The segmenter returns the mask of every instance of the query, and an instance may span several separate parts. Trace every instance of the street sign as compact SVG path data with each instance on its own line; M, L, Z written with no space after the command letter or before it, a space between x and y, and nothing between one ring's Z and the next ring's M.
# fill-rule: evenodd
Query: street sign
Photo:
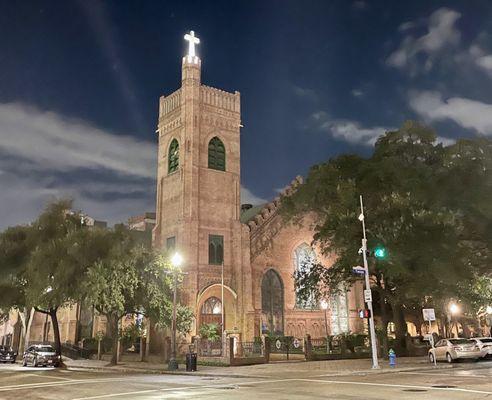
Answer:
M372 294L370 289L365 289L364 292L364 299L366 303L371 302L372 302Z
M275 345L278 350L280 350L282 344L280 340L278 339L277 338Z
M295 338L293 342L294 349L295 347L296 349L299 348L300 344L300 343L299 339Z
M356 266L352 268L354 274L359 275L364 275L365 273L365 269L363 267L359 266Z
M423 314L423 317L424 321L435 321L436 319L435 314L435 310L432 308L428 308L430 309L424 309L422 310Z

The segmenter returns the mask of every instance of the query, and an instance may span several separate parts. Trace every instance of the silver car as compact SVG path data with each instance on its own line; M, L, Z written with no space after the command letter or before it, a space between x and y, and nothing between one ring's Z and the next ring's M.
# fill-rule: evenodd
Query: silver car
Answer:
M24 352L22 365L25 366L30 365L34 367L43 366L51 366L58 367L61 362L61 357L56 352L54 348L50 345L32 345Z
M437 342L434 348L431 348L428 353L430 362L444 360L451 363L459 359L472 359L476 360L480 358L482 353L475 341L468 339L455 338L451 339L443 339Z
M472 338L471 340L473 340L481 350L481 357L483 358L488 357L492 357L492 337L480 337L476 338Z

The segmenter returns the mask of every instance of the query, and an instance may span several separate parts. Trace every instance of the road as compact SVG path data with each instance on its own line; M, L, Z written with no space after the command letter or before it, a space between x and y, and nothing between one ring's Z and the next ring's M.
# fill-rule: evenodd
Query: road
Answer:
M396 399L400 400L413 399L492 399L492 361L480 363L461 363L452 369L422 370L418 371L375 373L341 375L319 374L321 371L306 371L296 376L284 373L280 367L277 373L264 378L199 377L191 375L123 374L104 372L73 370L58 370L50 368L24 368L18 365L0 365L0 399L32 400L41 399L85 400L96 399L146 400L167 399L250 399Z

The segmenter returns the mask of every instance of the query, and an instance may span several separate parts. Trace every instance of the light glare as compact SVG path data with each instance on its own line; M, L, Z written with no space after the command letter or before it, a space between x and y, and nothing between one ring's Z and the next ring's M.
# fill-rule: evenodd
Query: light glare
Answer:
M183 260L182 256L178 253L176 253L172 256L171 261L174 267L180 267L183 261Z

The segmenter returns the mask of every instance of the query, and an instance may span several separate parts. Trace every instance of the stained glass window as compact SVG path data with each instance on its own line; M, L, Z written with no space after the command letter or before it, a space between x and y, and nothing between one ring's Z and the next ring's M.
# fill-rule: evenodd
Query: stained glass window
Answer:
M210 140L208 147L208 168L218 170L225 171L225 147L222 141L217 137L215 137Z
M169 149L168 158L168 173L176 172L179 166L179 144L177 140L173 139L171 142Z
M340 292L332 296L330 300L331 321L331 335L337 335L343 333L349 332L348 304L347 293L343 288L340 288Z
M308 244L304 243L298 246L294 252L294 267L296 273L309 271L316 262L316 256L314 250ZM299 286L299 282L296 282L296 307L303 309L316 309L319 308L313 293L308 299L301 299L298 294L298 293L305 288Z
M221 314L221 310L222 306L221 302L218 298L214 297L209 297L203 304L201 313L204 314L215 314L213 315Z

